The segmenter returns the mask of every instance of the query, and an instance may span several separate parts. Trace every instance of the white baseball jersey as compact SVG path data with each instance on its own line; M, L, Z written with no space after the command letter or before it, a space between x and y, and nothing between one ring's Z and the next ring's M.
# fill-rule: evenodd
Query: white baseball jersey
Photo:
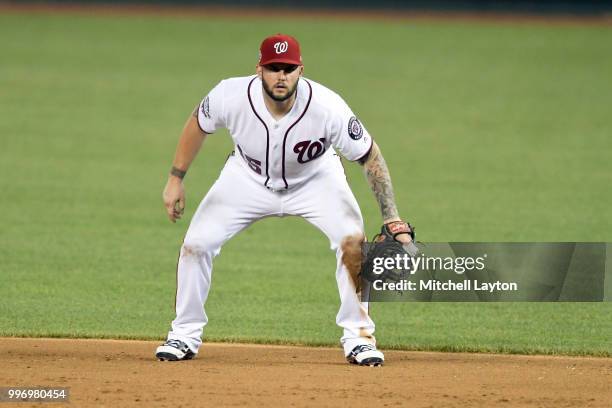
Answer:
M296 100L290 112L277 122L265 107L261 80L256 75L223 80L203 99L198 110L198 122L201 129L210 134L221 128L228 129L245 166L249 166L251 176L263 185L274 191L291 188L304 182L317 172L324 161L332 156L335 148L348 160L353 161L360 159L368 153L372 145L371 137L342 98L331 90L311 80L300 78L296 92Z

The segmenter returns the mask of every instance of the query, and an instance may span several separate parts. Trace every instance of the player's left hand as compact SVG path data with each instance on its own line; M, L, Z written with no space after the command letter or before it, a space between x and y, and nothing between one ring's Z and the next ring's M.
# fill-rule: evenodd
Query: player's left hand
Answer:
M398 235L395 238L397 241L403 244L407 244L413 241L411 236L407 233L402 233Z
M381 233L382 234L403 244L408 244L414 241L414 231L411 225L399 219L393 219L389 220L385 220Z
M381 234L377 235L379 240L391 239L401 243L405 250L412 256L416 256L419 251L418 247L414 243L415 236L414 229L410 224L400 220L392 220L386 222L381 229Z

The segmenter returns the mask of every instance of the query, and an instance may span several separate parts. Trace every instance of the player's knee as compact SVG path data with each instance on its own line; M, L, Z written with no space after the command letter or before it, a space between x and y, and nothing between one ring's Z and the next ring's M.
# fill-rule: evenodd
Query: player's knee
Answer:
M215 256L218 252L218 244L211 240L203 239L191 239L185 241L182 246L181 251L181 256L191 256L200 258L207 255L211 255Z
M184 243L181 249L181 256L184 257L198 257L198 258L204 255L206 251L205 252L205 248L194 243Z

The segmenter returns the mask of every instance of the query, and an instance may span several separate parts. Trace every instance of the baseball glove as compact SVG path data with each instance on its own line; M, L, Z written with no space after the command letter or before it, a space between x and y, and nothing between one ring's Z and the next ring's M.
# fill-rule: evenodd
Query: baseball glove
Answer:
M406 253L410 257L416 256L418 252L418 248L414 243L415 236L414 229L410 224L401 221L397 221L383 225L380 233L375 236L372 243L364 243L365 238L362 236L353 236L345 238L342 244L343 253L342 260L348 271L354 284L357 293L361 292L361 286L362 278L370 282L377 279L385 281L399 281L405 277L409 270L403 269L386 269L380 274L374 274L374 260L377 258L394 258L398 255L403 258ZM403 244L395 239L401 233L407 233L412 237L412 241L408 244Z
M381 232L373 238L373 243L367 246L365 255L360 274L364 278L370 282L377 280L398 282L406 277L411 266L407 268L384 268L383 272L379 274L374 273L374 260L377 258L390 258L395 259L399 255L401 259L404 259L406 254L410 257L417 255L418 249L414 243L415 235L414 230L409 224L402 221L397 221L386 224L381 227ZM405 233L411 235L412 241L408 244L403 244L396 239L397 235Z

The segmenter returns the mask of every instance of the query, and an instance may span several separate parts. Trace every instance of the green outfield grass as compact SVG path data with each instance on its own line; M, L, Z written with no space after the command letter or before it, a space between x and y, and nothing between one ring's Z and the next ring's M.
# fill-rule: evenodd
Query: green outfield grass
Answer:
M0 336L64 336L162 339L173 316L176 256L190 215L214 180L232 146L226 132L211 136L187 177L187 218L176 225L167 222L160 197L180 129L196 103L222 78L253 73L260 39L273 32L288 32L301 39L307 77L331 87L343 95L379 143L391 169L401 214L415 224L421 241L612 241L612 116L612 31L610 27L472 24L443 22L377 22L319 19L241 19L116 16L103 17L6 14L0 16ZM205 333L210 340L336 345L341 331L334 324L338 301L334 277L335 261L325 237L301 219L264 219L231 241L217 259L208 310L211 321ZM462 351L612 355L611 303L557 304L418 304L378 303L371 307L380 344L386 348ZM372 236L381 221L376 204L357 165L347 164L348 175Z

